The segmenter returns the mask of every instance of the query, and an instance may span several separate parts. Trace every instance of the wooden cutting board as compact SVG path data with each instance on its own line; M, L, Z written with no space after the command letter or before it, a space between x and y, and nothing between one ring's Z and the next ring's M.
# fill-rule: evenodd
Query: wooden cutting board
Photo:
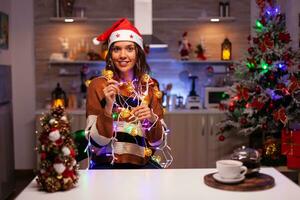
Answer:
M214 188L231 191L255 191L268 189L273 187L275 184L274 178L266 174L261 173L257 173L256 175L251 177L247 177L242 181L238 183L223 183L219 182L213 178L213 173L209 174L207 174L204 178L204 183L209 186Z

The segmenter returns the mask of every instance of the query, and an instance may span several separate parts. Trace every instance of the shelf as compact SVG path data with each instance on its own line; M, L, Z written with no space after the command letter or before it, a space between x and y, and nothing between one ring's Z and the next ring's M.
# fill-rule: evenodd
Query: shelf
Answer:
M231 61L215 60L189 60L185 61L173 59L147 59L147 62L150 63L173 63L192 64L232 64L236 61L230 60ZM81 65L85 64L94 65L105 65L105 61L86 61L82 60L70 61L62 61L52 60L47 63L50 65Z
M165 21L167 22L172 21L176 22L176 21L180 22L181 21L192 21L209 22L215 23L218 22L230 22L235 21L235 17L223 17L214 16L210 17L206 17L190 18L153 18L153 21ZM213 19L215 19L215 21L210 21ZM216 20L217 18L218 20L218 21Z
M97 65L105 65L105 61L87 61L83 60L69 61L63 61L55 60L51 60L47 63L50 65L80 65L84 64Z
M153 21L162 22L171 22L169 21L176 22L185 22L189 21L202 22L209 22L213 23L222 22L231 22L236 20L236 18L234 17L224 17L213 16L209 17L205 17L187 18L153 18ZM119 18L96 18L78 17L54 17L50 18L50 21L55 22L66 22L66 19L72 19L74 20L69 22L84 22L88 21L103 22L113 22L119 20ZM129 20L134 21L134 19L132 18L128 18ZM216 21L211 21L214 19Z

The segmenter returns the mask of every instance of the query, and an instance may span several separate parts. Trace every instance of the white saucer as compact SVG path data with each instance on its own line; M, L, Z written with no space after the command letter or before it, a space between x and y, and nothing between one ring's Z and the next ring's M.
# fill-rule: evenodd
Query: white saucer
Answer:
M218 181L224 183L237 183L242 181L246 178L245 177L244 175L238 178L232 179L223 178L218 174L220 173L215 173L214 175L213 173L213 178Z

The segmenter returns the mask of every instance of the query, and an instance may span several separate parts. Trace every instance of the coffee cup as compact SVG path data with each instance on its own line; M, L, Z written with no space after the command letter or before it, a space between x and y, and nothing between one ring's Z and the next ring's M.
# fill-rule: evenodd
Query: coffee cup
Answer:
M218 171L218 173L221 178L228 179L237 179L243 176L247 173L247 167L243 166L243 164L241 161L231 160L218 160L216 163L216 167Z

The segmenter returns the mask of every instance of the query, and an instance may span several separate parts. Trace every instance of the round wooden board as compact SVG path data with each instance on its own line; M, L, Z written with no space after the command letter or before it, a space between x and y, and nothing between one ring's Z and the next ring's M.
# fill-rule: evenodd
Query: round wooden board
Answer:
M217 182L213 177L214 172L210 174L207 174L204 178L204 183L209 186L214 188L231 191L255 191L268 189L273 187L275 184L274 178L266 174L260 173L252 177L247 177L242 181L241 182L232 184Z

